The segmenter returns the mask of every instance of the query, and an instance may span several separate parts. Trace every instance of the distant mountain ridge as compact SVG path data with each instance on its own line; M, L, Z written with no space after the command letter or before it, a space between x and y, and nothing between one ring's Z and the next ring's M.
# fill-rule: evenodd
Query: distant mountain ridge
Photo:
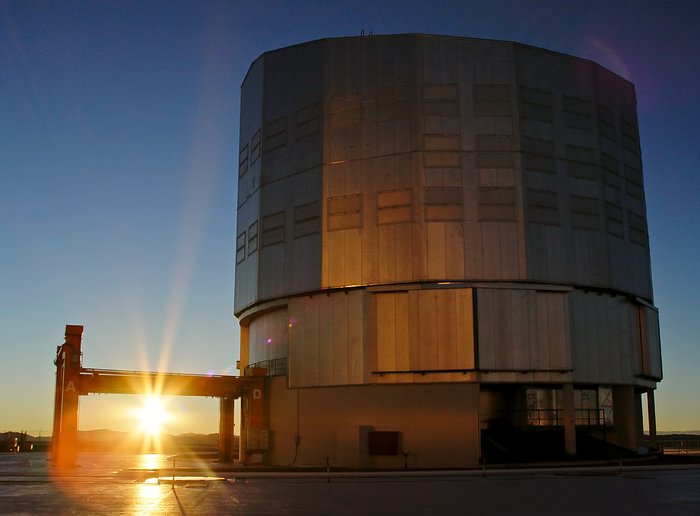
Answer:
M150 439L145 437L140 433L134 433L104 429L78 430L78 451L106 451L142 453L148 451L170 453L194 452L199 453L218 451L218 433L206 434L188 433L176 435L168 434L160 434L157 439ZM52 440L50 436L34 436L25 432L17 432L10 431L0 433L0 449L5 449L4 444L16 439L24 444L42 444L41 450L45 450ZM234 444L238 444L238 436L234 436Z
M218 447L218 433L206 434L189 433L176 435L168 434L161 434L156 438L145 438L142 434L102 429L78 431L78 449L82 451L133 451L142 452L146 451L171 452L182 452L186 451L199 452L216 451Z

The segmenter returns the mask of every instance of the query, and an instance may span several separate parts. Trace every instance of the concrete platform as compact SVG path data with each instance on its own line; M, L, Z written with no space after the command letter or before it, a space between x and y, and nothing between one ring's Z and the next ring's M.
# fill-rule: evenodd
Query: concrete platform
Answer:
M614 467L471 471L375 472L254 472L234 471L218 475L182 475L180 470L175 471L176 485L158 481L158 476L145 475L134 478L118 474L141 459L134 456L118 457L95 454L79 456L79 467L60 473L51 468L43 454L0 454L0 514L215 514L267 514L332 515L379 514L501 514L538 515L548 514L587 515L639 514L690 515L700 514L700 465ZM163 462L163 457L149 457L148 462Z

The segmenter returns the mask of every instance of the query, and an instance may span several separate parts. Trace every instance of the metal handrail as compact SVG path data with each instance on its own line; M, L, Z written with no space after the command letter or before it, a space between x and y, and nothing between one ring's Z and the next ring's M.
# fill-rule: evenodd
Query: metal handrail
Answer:
M198 373L178 373L170 372L148 371L117 370L113 369L81 368L79 372L95 375L120 376L130 376L134 375L149 376L180 377L184 376L189 377L213 378L226 377L231 375L206 374Z
M267 369L266 376L283 376L287 375L287 358L278 358L276 359L271 359L257 362L249 365L244 368L244 375L247 376L251 374L253 369Z
M490 419L500 419L506 421L512 421L524 426L541 427L564 426L565 413L564 409L525 409L500 412ZM575 425L595 427L607 426L604 409L584 409L578 408L574 410Z
M660 449L665 453L688 454L697 454L700 450L700 439L657 439L657 443Z

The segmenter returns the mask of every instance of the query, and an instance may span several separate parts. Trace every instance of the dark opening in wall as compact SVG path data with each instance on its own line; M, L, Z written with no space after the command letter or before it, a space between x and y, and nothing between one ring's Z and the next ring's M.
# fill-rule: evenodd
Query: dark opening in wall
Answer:
M368 435L368 451L369 455L398 455L401 450L400 442L401 432L397 431L370 431Z

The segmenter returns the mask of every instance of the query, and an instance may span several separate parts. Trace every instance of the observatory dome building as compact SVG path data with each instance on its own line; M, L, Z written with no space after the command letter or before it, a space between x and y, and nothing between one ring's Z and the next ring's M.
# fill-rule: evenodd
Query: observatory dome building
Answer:
M266 369L264 429L249 429L250 412L242 410L242 456L249 462L371 468L414 467L473 467L484 461L523 460L588 454L614 446L636 451L642 444L642 415L646 412L653 444L655 426L653 390L662 378L658 314L653 302L645 203L634 85L591 61L512 42L424 35L396 35L324 39L267 52L253 62L242 85L237 215L235 313L241 323L241 370Z

